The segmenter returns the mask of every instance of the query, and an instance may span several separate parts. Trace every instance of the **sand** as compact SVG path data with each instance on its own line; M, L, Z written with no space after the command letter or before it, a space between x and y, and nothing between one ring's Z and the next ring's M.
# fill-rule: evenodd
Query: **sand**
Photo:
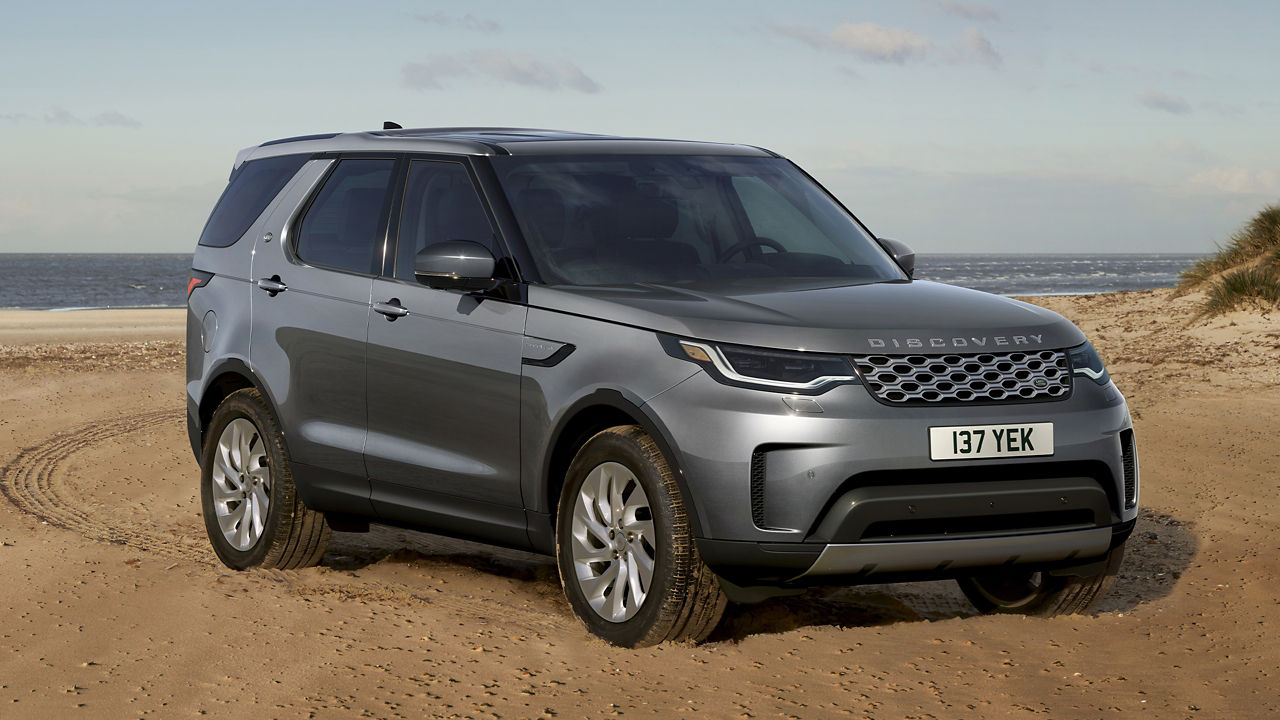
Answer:
M1072 318L1089 333L1133 407L1143 476L1142 512L1116 589L1096 616L1037 619L977 616L949 582L820 591L754 606L732 607L710 642L629 651L589 637L561 598L554 567L546 558L423 534L381 529L366 535L338 534L322 567L293 572L226 570L210 552L199 513L197 469L184 433L182 311L0 312L0 718L71 717L472 717L959 718L1052 717L1262 718L1280 716L1280 519L1274 509L1280 489L1280 316L1242 313L1189 326L1193 300L1152 291L1088 297L1034 299Z

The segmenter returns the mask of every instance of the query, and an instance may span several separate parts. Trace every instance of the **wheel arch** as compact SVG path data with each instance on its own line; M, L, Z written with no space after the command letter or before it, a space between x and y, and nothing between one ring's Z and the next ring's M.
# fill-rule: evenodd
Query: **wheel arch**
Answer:
M218 406L231 394L242 389L252 388L258 390L273 415L279 420L280 415L273 397L261 380L244 361L237 358L229 358L211 368L208 374L212 379L205 384L198 402L194 410L194 417L189 417L189 430L191 445L198 459L201 455L203 446L204 432Z
M617 390L601 389L584 396L570 406L552 432L540 469L541 488L538 497L542 502L553 527L566 471L577 452L588 439L606 428L621 425L638 425L654 440L672 470L689 512L688 517L694 536L701 536L700 510L690 491L682 467L681 459L665 425L645 405L634 402Z

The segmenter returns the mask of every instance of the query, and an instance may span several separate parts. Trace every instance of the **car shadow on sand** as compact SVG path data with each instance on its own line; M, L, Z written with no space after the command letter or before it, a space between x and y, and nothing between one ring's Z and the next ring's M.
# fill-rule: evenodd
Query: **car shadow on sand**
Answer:
M810 589L804 595L772 599L755 605L730 605L720 625L709 640L736 641L752 635L783 632L809 626L861 627L975 616L979 614L963 595L953 580L940 581ZM1143 509L1125 549L1125 558L1111 592L1099 603L1096 613L1126 612L1142 604L1158 601L1170 595L1196 554L1198 541L1187 523L1167 514Z
M755 604L730 604L709 641L738 641L753 635L779 633L811 626L864 627L974 616L978 614L953 581L940 581L810 589L802 594L771 599ZM380 562L420 562L515 581L515 591L545 598L559 593L559 580L554 560L550 557L414 531L376 526L368 533L335 533L323 563L335 571L355 571ZM1113 589L1098 607L1098 612L1125 612L1141 604L1159 601L1171 594L1196 553L1199 544L1189 524L1170 515L1143 509L1126 547L1125 559ZM555 603L561 612L569 613L567 604Z
M534 583L558 582L554 560L546 556L421 532L377 525L373 525L368 533L335 532L322 562L323 566L342 571L356 571L380 562L412 562L441 563L459 569L469 569L497 577Z

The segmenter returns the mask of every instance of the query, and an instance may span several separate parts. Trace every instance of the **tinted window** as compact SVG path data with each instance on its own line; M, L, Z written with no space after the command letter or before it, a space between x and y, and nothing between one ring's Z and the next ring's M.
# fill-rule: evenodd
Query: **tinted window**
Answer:
M312 202L298 230L295 250L299 258L311 264L370 274L378 272L381 265L381 249L389 190L395 163L392 159L350 159L340 161Z
M415 161L411 164L401 213L395 274L400 279L413 280L414 259L417 253L431 244L453 240L466 240L483 244L499 259L503 254L497 250L493 231L482 203L464 166L453 162Z
M236 242L248 229L308 158L304 155L291 155L251 161L243 164L234 171L227 186L210 216L199 240L200 245L216 247L227 247Z
M839 249L817 223L813 211L807 207L801 208L774 187L756 177L735 177L732 182L755 236L765 239L784 238L790 252L803 252L828 255L838 255ZM807 205L805 198L798 198L799 205Z
M625 284L634 282L687 283L710 280L801 278L853 283L907 279L859 224L810 179L784 159L710 156L634 156L528 157L494 157L492 161L542 275L548 282L581 285Z

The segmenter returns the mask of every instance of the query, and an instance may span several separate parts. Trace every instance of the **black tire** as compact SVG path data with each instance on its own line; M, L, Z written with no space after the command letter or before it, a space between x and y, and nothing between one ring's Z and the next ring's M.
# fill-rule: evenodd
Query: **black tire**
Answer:
M716 575L702 562L689 526L686 506L669 465L654 441L638 426L616 426L600 432L584 443L569 467L559 502L556 527L556 554L564 593L571 607L590 632L615 645L632 648L650 646L666 641L702 641L717 625L728 602ZM653 567L648 589L632 616L619 622L604 618L588 600L576 570L583 565L574 561L573 529L575 505L591 472L614 462L629 471L634 481L645 493L654 536L652 544L643 546L652 550ZM609 564L607 560L592 567Z
M968 599L980 612L990 614L1017 614L1040 617L1049 617L1071 614L1090 614L1111 589L1125 553L1122 545L1111 550L1105 558L1102 572L1092 576L1051 575L1040 571L1007 569L960 578L957 582Z
M330 532L322 513L307 508L298 496L292 477L291 461L278 422L257 389L242 389L226 397L215 411L205 432L201 466L201 487L202 509L208 536L219 559L229 568L241 570L253 567L291 569L317 565L322 558L330 537ZM255 454L261 452L265 458L269 481L265 496L269 498L261 532L248 548L238 549L224 533L215 510L214 468L220 439L229 425L238 420L247 420L258 433L252 441Z

